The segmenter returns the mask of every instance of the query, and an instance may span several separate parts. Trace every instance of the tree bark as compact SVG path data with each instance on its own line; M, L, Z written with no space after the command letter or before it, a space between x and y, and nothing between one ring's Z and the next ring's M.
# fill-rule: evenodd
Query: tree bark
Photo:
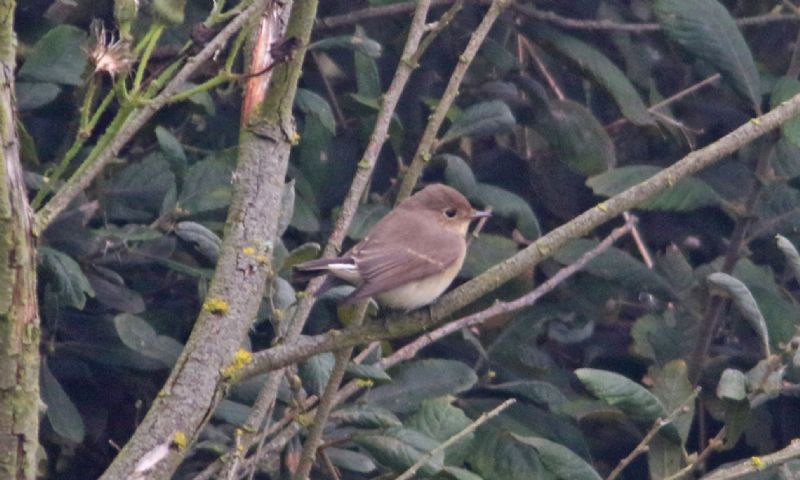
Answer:
M14 87L15 39L13 25L15 0L0 0L0 478L34 479L36 471L36 454L38 446L38 421L40 356L39 351L40 330L36 292L36 268L34 240L31 233L32 215L24 186L16 125Z

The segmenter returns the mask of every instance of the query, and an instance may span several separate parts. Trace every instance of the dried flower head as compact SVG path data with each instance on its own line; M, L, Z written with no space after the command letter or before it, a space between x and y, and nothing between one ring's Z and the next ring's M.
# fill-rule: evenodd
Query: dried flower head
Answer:
M88 56L90 61L95 67L95 73L107 72L113 78L118 74L123 74L128 72L133 61L129 43L116 38L112 32L106 30L102 22L96 20L91 23L92 37L92 41L89 48Z

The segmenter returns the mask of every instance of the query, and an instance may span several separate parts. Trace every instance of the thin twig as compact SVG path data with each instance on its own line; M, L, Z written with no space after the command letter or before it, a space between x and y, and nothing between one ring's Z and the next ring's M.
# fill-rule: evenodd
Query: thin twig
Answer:
M416 472L432 458L450 446L454 444L492 418L498 415L517 401L513 398L510 398L505 401L490 411L480 415L480 417L456 434L451 437L430 451L420 456L415 463L394 480L410 480Z
M661 26L656 23L624 23L602 20L573 19L550 12L540 10L524 4L512 3L511 7L523 16L569 29L583 30L624 31L638 33L661 30ZM318 19L315 27L318 31L345 27L368 20L404 14L414 11L415 1L395 3L383 6L370 7L357 11ZM800 19L792 14L780 14L769 13L765 14L739 18L735 21L740 27L757 26L777 22L796 22ZM456 0L432 0L432 7L436 7L451 4ZM476 3L488 4L491 0L480 0Z
M721 449L724 444L724 437L726 433L726 428L722 427L716 436L711 439L706 446L695 459L686 466L671 476L665 478L665 480L675 480L684 478L688 474L703 465L707 459L712 453Z
M632 451L624 458L617 465L608 476L605 480L615 480L620 474L630 463L647 450L651 441L663 427L675 421L679 415L686 413L688 407L694 400L701 390L698 386L687 398L664 419L659 418L654 423L652 427Z
M336 398L349 361L355 347L347 347L334 353L335 362L324 391L321 396L312 425L309 429L296 471L292 480L307 480L314 462L317 450L321 442L322 435L330 413L336 404ZM359 326L363 321L366 315L369 299L357 302L354 324Z
M737 478L742 478L746 476L758 474L768 468L782 464L800 457L800 439L793 439L787 447L767 455L759 456L755 456L747 460L741 461L732 465L721 467L705 476L702 480L725 480ZM778 478L792 478L791 476L781 477Z
M539 70L556 96L559 100L563 100L567 97L565 95L544 62L543 62L531 41L525 37L520 35L519 37L522 46L527 52L531 60L533 60Z
M410 165L405 172L396 199L397 204L410 195L435 147L437 134L451 106L459 92L459 88L467 71L478 51L492 27L495 21L506 5L507 0L494 0L478 27L474 30L463 52L459 57L459 62L454 68L444 92L427 124ZM456 7L461 5L457 2Z

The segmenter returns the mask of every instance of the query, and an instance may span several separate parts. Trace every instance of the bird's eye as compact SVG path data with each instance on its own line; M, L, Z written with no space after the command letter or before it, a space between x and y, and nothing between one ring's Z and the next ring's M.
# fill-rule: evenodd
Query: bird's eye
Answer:
M453 218L455 217L457 213L456 209L452 208L448 208L443 211L444 215L449 218Z

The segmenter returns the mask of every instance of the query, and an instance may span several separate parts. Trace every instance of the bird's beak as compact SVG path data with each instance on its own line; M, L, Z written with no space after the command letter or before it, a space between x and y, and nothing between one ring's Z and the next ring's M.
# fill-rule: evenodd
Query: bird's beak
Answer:
M471 219L487 218L491 216L491 211L489 210L473 210L473 212L471 216Z

